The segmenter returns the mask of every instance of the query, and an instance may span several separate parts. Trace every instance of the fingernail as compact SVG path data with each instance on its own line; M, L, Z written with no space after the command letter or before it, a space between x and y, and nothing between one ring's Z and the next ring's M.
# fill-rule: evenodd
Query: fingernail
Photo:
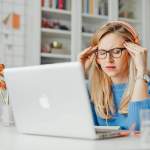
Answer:
M130 42L128 42L128 44L133 44Z

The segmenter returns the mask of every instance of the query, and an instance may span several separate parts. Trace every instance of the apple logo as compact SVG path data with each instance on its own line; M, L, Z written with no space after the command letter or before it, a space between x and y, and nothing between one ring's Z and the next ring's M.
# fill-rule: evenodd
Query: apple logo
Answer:
M40 105L45 109L49 109L50 107L49 99L47 95L45 94L43 94L39 99Z

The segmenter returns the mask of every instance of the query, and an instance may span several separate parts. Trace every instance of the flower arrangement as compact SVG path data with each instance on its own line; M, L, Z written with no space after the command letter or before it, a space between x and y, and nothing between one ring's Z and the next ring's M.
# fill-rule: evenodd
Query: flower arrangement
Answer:
M4 79L4 71L5 67L4 64L0 64L0 121L2 125L7 126L14 125L14 120L13 115L12 108L9 102L9 99L7 87Z
M4 76L3 72L5 67L4 64L0 64L0 104L9 104L8 92L7 91L6 84L4 80Z

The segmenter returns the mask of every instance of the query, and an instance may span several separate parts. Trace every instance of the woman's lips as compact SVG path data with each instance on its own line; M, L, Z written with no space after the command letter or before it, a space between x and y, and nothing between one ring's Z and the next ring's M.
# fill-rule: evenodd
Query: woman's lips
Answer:
M116 66L106 66L106 68L116 68Z
M116 66L106 66L105 68L108 70L112 70L116 69Z

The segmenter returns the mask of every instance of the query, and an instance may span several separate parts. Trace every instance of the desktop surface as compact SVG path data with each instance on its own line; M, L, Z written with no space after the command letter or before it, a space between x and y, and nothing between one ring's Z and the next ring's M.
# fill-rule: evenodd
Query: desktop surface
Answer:
M55 137L47 136L39 136L23 134L18 133L15 127L3 127L1 124L0 127L0 149L3 150L51 150L59 150L57 149L64 150L101 150L99 149L106 150L132 150L143 150L144 148L143 149L140 142L140 138L132 137L122 137L110 139L100 140L86 140L82 139L66 138Z

